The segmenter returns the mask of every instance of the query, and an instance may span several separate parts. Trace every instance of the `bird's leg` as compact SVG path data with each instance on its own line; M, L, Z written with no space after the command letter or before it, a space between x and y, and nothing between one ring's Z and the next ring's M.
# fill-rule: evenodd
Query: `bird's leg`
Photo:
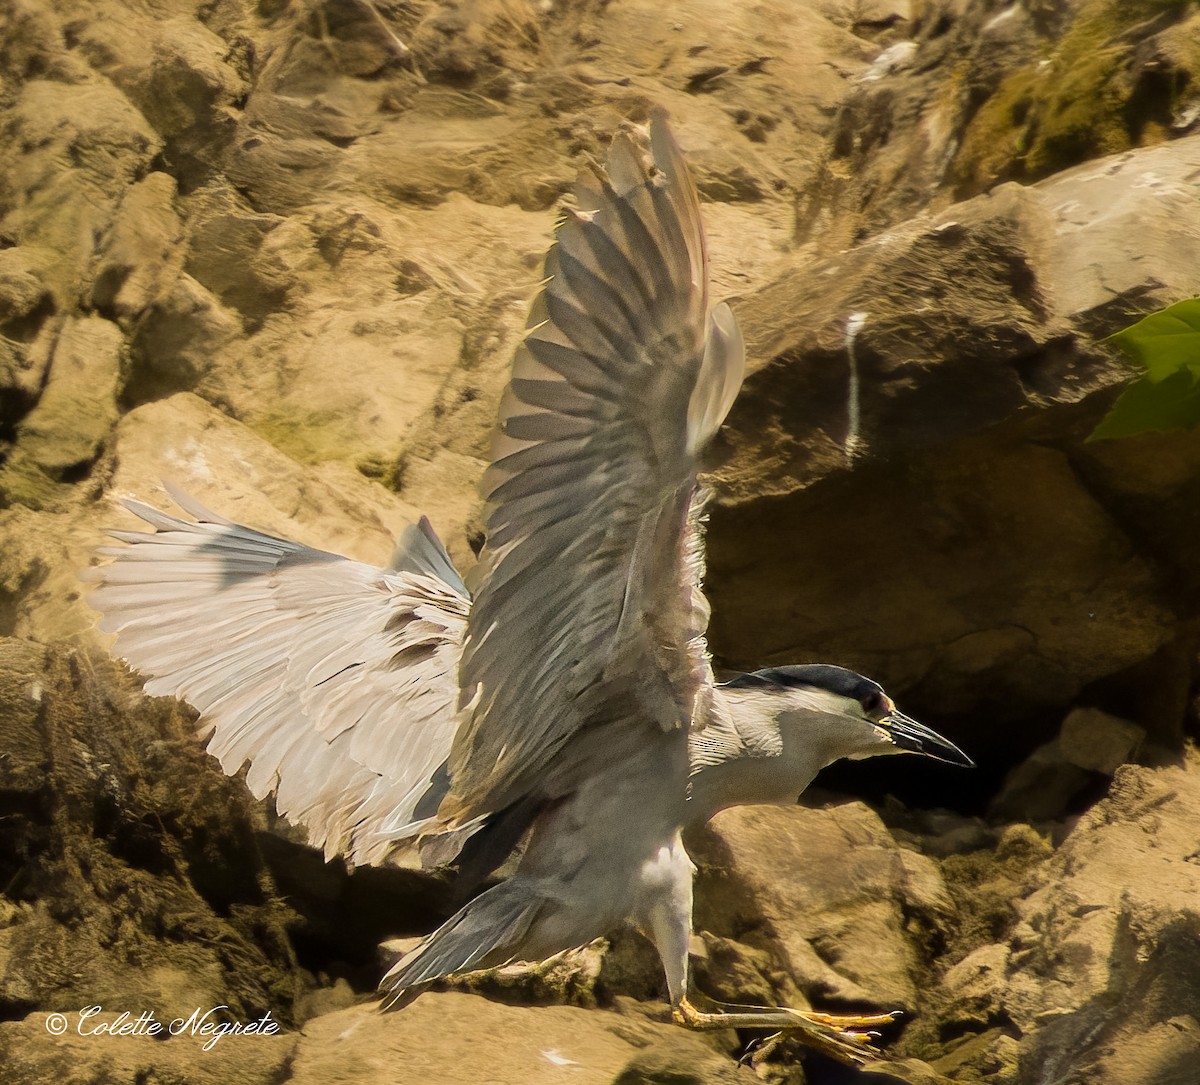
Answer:
M788 1007L786 1012L798 1015L814 1023L830 1027L840 1031L866 1029L874 1029L896 1023L903 1015L903 1011L893 1011L876 1014L832 1014L809 1010L802 1010ZM761 1012L778 1012L778 1008L723 1003L706 997L706 1008L717 1012L730 1013Z
M889 1058L871 1045L872 1035L852 1030L892 1022L893 1015L840 1018L782 1008L755 1007L697 1008L690 1000L688 947L692 906L692 867L677 837L675 848L660 851L655 866L646 868L656 874L641 923L654 941L662 959L675 1023L684 1027L703 1030L734 1028L785 1030L801 1042L855 1068Z
M673 1021L684 1027L701 1030L732 1028L748 1028L787 1031L802 1043L848 1065L858 1067L885 1060L889 1057L871 1045L872 1035L836 1027L819 1018L837 1021L842 1020L819 1014L813 1015L785 1008L743 1007L733 1011L700 1011L686 996L672 1007ZM894 1019L890 1014L848 1019L873 1023L887 1023Z
M788 1008L785 1012L798 1015L812 1022L839 1030L874 1029L896 1023L903 1015L903 1010L877 1014L832 1014L816 1011ZM778 1008L724 1003L693 990L693 1002L702 1002L705 1011L720 1013L772 1013L781 1012Z

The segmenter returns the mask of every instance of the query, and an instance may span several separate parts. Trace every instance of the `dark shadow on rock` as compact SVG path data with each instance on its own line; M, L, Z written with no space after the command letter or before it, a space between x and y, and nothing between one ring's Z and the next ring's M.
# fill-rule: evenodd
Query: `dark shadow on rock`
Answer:
M268 1011L288 1022L303 979L286 932L295 917L280 897L253 833L263 816L239 782L225 777L194 740L191 713L173 701L143 699L117 664L67 649L8 639L0 641L0 805L4 823L0 846L0 1016L18 1016L34 1007L69 1010L96 1003L148 1009L172 1017L199 1006L225 1005L243 1021Z
M413 870L390 867L359 867L349 872L340 858L326 862L319 851L267 831L256 834L265 864L296 919L288 928L299 962L313 973L346 978L357 991L373 991L380 977L378 944L391 937L427 934L454 911L452 881Z

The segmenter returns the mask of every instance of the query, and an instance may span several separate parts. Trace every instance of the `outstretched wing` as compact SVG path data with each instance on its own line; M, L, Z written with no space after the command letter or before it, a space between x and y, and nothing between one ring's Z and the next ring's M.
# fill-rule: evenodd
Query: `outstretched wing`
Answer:
M115 652L150 678L144 687L150 695L177 695L198 709L210 734L207 748L230 774L249 761L247 783L257 798L275 790L279 812L308 828L312 844L361 864L380 862L400 841L416 834L435 811L446 787L444 765L455 727L456 672L470 599L427 521L402 538L391 570L384 570L257 532L216 515L174 491L171 497L198 522L180 519L133 500L122 504L155 528L153 532L113 531L122 545L99 550L113 561L87 572L99 585L88 599L104 615L99 628L117 635Z
M452 791L443 815L461 818L500 808L524 795L553 792L554 768L573 735L600 722L632 733L643 727L687 726L707 669L702 637L707 610L699 591L700 552L692 510L697 455L722 422L741 383L744 364L740 334L727 306L708 313L706 256L698 196L661 113L649 125L650 167L640 147L623 134L614 141L605 170L580 182L546 261L546 282L516 356L484 489L489 505L486 545L472 581L475 595L460 672L463 717L450 760Z

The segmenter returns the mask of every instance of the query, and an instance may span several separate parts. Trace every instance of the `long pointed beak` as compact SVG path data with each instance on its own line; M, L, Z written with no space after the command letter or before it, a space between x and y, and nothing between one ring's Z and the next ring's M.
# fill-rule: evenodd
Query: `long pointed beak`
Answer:
M894 710L876 724L885 732L898 749L923 755L964 767L974 767L974 761L952 742L900 712Z

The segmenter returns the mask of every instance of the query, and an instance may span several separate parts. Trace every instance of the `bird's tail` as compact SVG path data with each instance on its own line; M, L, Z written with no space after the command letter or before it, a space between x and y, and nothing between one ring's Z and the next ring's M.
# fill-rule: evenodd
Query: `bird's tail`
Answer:
M385 992L382 1008L387 1011L399 1009L411 1002L428 983L448 975L501 965L518 958L525 936L547 901L535 893L527 882L515 878L495 886L471 901L396 963L380 982L380 989Z

